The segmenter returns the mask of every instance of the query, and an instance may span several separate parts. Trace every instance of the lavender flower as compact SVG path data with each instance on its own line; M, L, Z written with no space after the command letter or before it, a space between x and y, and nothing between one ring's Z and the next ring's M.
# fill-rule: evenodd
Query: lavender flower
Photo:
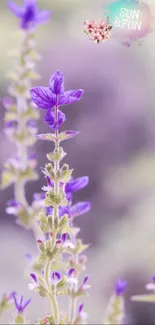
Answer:
M128 283L127 282L127 281L120 279L119 279L115 285L115 292L117 296L119 296L123 294L126 288Z
M23 5L24 6L20 7L18 5L11 1L8 2L8 7L15 15L17 17L20 19L20 24L21 28L27 30L33 28L38 24L46 23L49 19L50 15L49 11L44 11L46 10L40 11L37 6L36 0L25 0L23 1Z
M27 300L24 302L23 300L23 296L19 296L18 298L15 292L12 296L13 296L14 301L16 308L18 312L19 313L23 313L28 304L31 302L31 298Z
M82 89L74 90L72 90L64 92L64 77L61 71L57 70L51 77L49 83L49 87L38 87L32 88L30 92L32 100L38 107L42 109L49 110L53 108L53 107L57 105L58 106L66 105L74 103L80 100L84 92Z

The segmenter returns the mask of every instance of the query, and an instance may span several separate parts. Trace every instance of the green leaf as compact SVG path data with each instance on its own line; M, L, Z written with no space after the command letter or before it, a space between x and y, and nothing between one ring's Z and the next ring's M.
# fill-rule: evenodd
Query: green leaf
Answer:
M68 281L67 276L63 276L63 278L58 282L56 286L57 288L61 288L65 286L66 286L66 285Z
M131 297L132 302L133 301L140 302L150 302L155 303L155 294L146 294L144 295L136 295Z
M4 189L11 185L15 180L15 177L12 175L13 174L7 171L4 171L1 176L1 189Z
M41 134L37 135L37 139L38 138L41 140L54 141L55 143L56 137L55 139L55 134L48 133L46 134Z

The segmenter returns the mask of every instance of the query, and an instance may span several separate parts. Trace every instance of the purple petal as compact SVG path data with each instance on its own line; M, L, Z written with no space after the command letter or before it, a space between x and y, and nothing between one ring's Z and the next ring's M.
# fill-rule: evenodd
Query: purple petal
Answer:
M49 83L49 88L54 94L59 95L64 93L64 77L61 71L57 70L51 77Z
M38 280L36 274L34 273L30 273L31 278L33 279L36 284Z
M22 307L22 311L24 311L24 310L31 301L32 299L31 298L26 301L25 302Z
M50 91L48 87L34 87L36 88L32 88L30 91L32 101L40 108L43 109L47 109L47 110L52 108L56 103L56 96Z
M73 218L79 215L85 214L86 213L90 210L91 206L91 203L89 202L80 202L70 207L70 216Z
M20 205L18 202L13 199L11 201L10 199L7 203L7 206L10 207L19 207Z
M115 285L115 292L117 296L119 296L123 294L125 290L128 283L127 282L127 281L120 279L119 279Z
M60 111L58 111L58 117L56 122L56 119L55 112L51 111L53 110L48 110L48 111L45 116L44 119L44 120L48 125L51 129L55 131L59 129L62 125L66 119L65 114Z
M69 279L70 278L75 270L75 268L73 267L69 269L68 274Z
M67 235L69 234L65 233L63 235L62 233L61 240L63 244L64 244L67 238Z
M79 314L83 311L84 305L85 304L81 304L79 307L78 312Z
M52 272L52 280L55 281L59 281L61 278L61 276L59 272Z
M17 300L17 296L15 292L12 296L12 297L14 300L17 311L19 308L19 306Z
M36 17L36 22L39 23L45 23L49 21L47 20L49 20L51 15L50 11L46 10L45 10L38 12L38 13Z
M47 195L43 192L41 193L34 193L33 196L33 200L40 201L40 200L44 200L46 196Z
M88 278L90 277L86 276L83 281L83 285L85 285L88 280Z
M76 102L80 100L83 95L84 91L85 90L80 89L78 90L73 90L65 92L63 96L62 94L59 99L58 103L60 106L63 105L71 104Z
M14 295L16 295L16 292L14 291L12 291L7 298L7 301L12 301L10 300L14 299Z
M152 281L155 282L155 275L153 276L152 277Z
M25 9L24 8L20 8L18 5L13 2L9 1L7 7L8 5L8 7L18 18L22 18L25 11Z
M69 214L69 207L68 206L62 207L60 205L59 210L59 217L61 217L66 214Z
M89 177L85 176L86 177L82 177L75 179L73 179L68 182L65 187L65 191L68 192L75 192L82 189L86 186L87 186L89 181Z

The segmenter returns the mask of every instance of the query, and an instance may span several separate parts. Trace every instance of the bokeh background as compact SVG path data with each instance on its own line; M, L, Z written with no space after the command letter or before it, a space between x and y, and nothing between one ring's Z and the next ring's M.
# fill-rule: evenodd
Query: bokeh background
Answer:
M53 12L50 23L39 27L37 31L37 38L38 50L42 56L42 60L37 67L42 76L41 85L47 85L50 76L57 68L64 72L66 89L82 88L86 91L81 103L64 108L67 116L66 129L80 130L80 135L64 144L68 162L74 169L74 177L88 175L90 179L90 185L76 196L77 200L90 200L92 204L92 211L76 220L76 224L81 227L81 237L85 243L91 243L88 253L88 267L87 272L90 276L91 287L89 296L86 300L86 311L90 314L89 323L101 325L106 306L118 277L125 278L129 283L126 293L126 315L125 324L155 324L155 309L153 304L135 303L130 301L131 295L146 292L145 286L155 272L155 105L155 48L154 43L155 35L154 31L148 35L141 46L134 45L130 48L125 47L113 39L101 44L94 44L88 40L87 36L83 31L83 21L87 19L100 20L103 16L103 9L109 1L101 0L38 0L39 7L49 9ZM26 266L25 253L37 254L35 242L33 235L17 225L13 216L6 215L5 210L6 202L13 197L13 188L11 187L0 193L1 212L0 217L0 295L15 289L26 297L32 296L33 300L27 311L27 317L32 323L47 310L44 299L38 298L37 294L27 291L28 280L24 277L23 272ZM14 62L6 53L12 49L19 46L21 39L14 34L18 27L18 21L7 9L5 0L0 0L0 97L7 96L8 81L4 75L14 66ZM44 180L39 168L46 162L46 154L50 149L50 142L39 141L35 147L38 157L38 170L40 174L40 180L27 185L27 198L31 202L33 192L39 192ZM4 110L1 104L0 135L1 143L0 166L1 172L3 164L10 156L15 155L15 149L7 140L3 132L3 124ZM40 133L48 131L48 127L40 120L39 125ZM155 13L155 4L153 0L148 0L152 13ZM8 314L1 322L6 323L10 321Z

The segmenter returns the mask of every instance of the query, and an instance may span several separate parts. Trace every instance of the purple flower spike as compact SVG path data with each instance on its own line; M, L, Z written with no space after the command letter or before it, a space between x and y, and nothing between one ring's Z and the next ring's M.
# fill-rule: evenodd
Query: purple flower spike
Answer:
M48 21L50 16L50 15L49 11L39 11L39 10L37 6L36 0L25 0L24 3L23 7L19 7L18 5L11 1L8 2L8 8L14 13L16 17L18 17L21 21L20 25L22 29L26 29L25 30L33 28L38 24L44 23Z
M91 203L89 202L80 202L70 207L70 217L73 218L74 218L80 215L87 213L91 208Z
M45 116L44 119L44 120L53 131L55 131L59 129L65 121L66 119L65 114L60 111L58 111L58 117L56 121L55 111L54 113L52 110L48 110L48 111Z
M20 296L18 300L17 296L15 292L12 296L14 300L16 308L18 312L19 313L23 313L28 304L31 302L31 299L29 299L24 302L23 301L23 296Z
M42 109L49 110L55 106L56 104L59 106L71 104L76 102L80 100L83 95L84 91L81 89L76 90L72 90L64 92L64 78L62 72L58 70L51 77L49 83L49 87L40 87L42 86L35 87L30 90L31 97L33 102L40 108Z
M124 292L128 283L127 282L127 281L120 279L119 279L116 284L115 287L115 292L117 296L119 296L123 294L124 294Z
M75 270L75 268L73 267L69 269L68 274L68 278L70 278L73 274Z
M75 192L82 189L87 186L89 181L89 177L85 176L86 177L80 177L76 179L72 179L66 184L65 191L68 192Z
M155 284L155 275L152 276L152 280Z
M64 77L61 71L59 71L59 70L55 72L51 77L49 83L49 89L56 95L60 95L64 93Z

